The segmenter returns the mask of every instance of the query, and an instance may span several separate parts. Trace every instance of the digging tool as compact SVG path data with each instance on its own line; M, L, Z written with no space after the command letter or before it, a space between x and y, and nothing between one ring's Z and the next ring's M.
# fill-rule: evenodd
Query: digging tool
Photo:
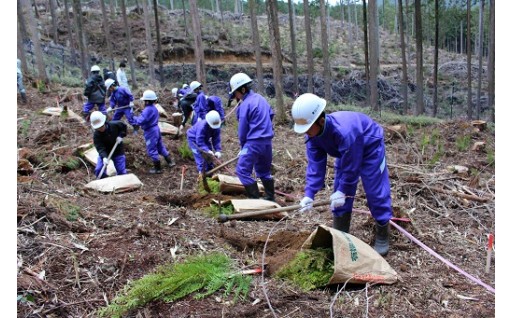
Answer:
M229 220L242 219L244 218L260 216L268 214L281 212L295 210L302 208L299 203L298 205L294 205L290 206L271 209L239 213L231 215L227 215L223 214L219 215L218 220L221 223L227 222ZM330 204L330 199L325 199L327 200L322 200L313 202L313 207L322 206Z
M113 147L111 151L108 156L108 161L107 165L103 165L103 166L98 176L97 175L97 179L100 179L108 165L109 162L110 164L110 160L116 148L120 142L117 139L116 142Z
M112 112L113 112L120 109L133 108L134 106L127 105L125 106L113 108L109 111Z
M239 156L236 156L236 157L229 160L210 170L206 172L206 176L210 176L211 175L215 172L231 163L237 160L238 160Z
M183 165L182 168L181 180L180 185L180 191L183 190L184 180L184 176L186 168L187 168L186 165Z

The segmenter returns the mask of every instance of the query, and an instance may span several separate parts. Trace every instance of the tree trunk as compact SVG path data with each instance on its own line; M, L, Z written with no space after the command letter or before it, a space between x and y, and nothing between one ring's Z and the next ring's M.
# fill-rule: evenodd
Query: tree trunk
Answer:
M488 77L488 106L491 111L491 121L495 123L495 0L490 0L489 9L489 24L490 22L489 30L488 53L487 73Z
M292 0L288 0L289 22L290 31L291 53L292 61L293 83L293 90L294 94L299 94L298 81L297 62L296 41L295 13L294 5Z
M471 52L472 54L471 47L471 1L467 1L467 26L466 43L467 65L468 89L467 97L468 109L467 115L469 120L473 120L472 92L471 64Z
M306 36L307 58L308 82L307 92L314 93L313 84L313 78L314 70L313 59L312 38L311 29L311 25L308 0L304 0L303 3L304 14L305 28Z
M263 94L264 90L263 73L262 60L260 39L257 19L257 15L255 7L255 0L249 0L250 17L251 21L251 27L253 44L253 48L255 52L256 65L257 83L258 83L257 90L260 94Z
M132 46L131 31L127 18L125 0L121 0L121 10L123 21L124 27L126 34L127 51L128 55L128 60L130 67L131 78L132 80L132 85L133 89L134 89L138 88L135 73L135 67L132 49Z
M328 102L331 100L331 79L329 57L329 51L328 40L326 14L326 7L325 0L319 0L320 5L321 33L322 49L323 53L324 81L324 86L325 98Z
M435 47L434 55L434 59L433 82L434 88L433 105L433 117L437 117L438 105L438 63L439 57L438 59L439 53L439 0L435 0L435 30L434 49Z
M38 73L37 78L45 83L49 83L49 79L46 73L44 60L43 57L43 53L41 45L40 36L37 27L37 22L35 18L34 13L30 8L29 4L25 3L24 7L26 7L24 11L28 13L28 17L29 25L31 40L34 46L34 51Z
M403 106L403 114L406 115L408 114L408 82L407 61L406 50L405 35L406 31L405 26L405 22L403 18L403 11L402 0L398 0L398 23L400 38L401 47L402 67L402 94L404 99Z
M185 30L185 36L188 37L188 29L186 19L187 14L186 11L185 4L184 0L182 0L183 14L184 23L183 26Z
M206 89L206 84L205 61L202 40L201 29L199 15L196 0L189 0L190 7L190 11L192 22L192 27L194 34L195 51L194 49L195 56L196 66L196 73L197 79Z
M29 35L27 29L27 25L28 25L26 21L25 16L24 10L22 6L21 0L17 0L17 9L18 15L17 13L19 23L20 31L23 41L29 39L30 36Z
M158 72L160 76L160 87L164 87L165 85L164 63L164 59L162 50L162 46L161 44L162 42L160 38L160 20L158 17L158 6L156 2L156 0L153 0L153 10L155 14L155 19L156 41L156 49L158 57Z
M423 77L423 53L422 42L423 38L422 31L421 3L421 0L415 0L415 23L416 45L416 106L414 115L416 116L424 114L424 100Z
M116 9L114 5L114 1L113 0L109 0L110 14L112 20L115 20L116 18Z
M279 23L277 13L277 5L276 0L267 0L266 3L270 40L271 48L273 57L272 61L273 67L273 77L274 81L277 115L277 123L286 123L286 113L284 108L284 104L282 82L282 55L280 39Z
M370 99L370 95L369 68L369 49L368 44L369 46L368 39L368 26L367 11L366 0L363 0L363 19L364 41L364 45L365 65L365 69L366 91L366 102L368 103Z
M75 65L77 64L75 59L76 55L75 47L75 43L73 35L73 30L71 20L69 16L69 13L68 0L64 0L64 5L66 16L66 23L67 27L68 39L69 43L68 46L70 49L71 58L71 62Z
M56 12L56 7L55 0L49 0L50 11L52 23L53 39L55 44L58 44L58 24Z
M148 6L147 0L142 0L142 6L144 13L145 36L146 40L146 45L148 57L149 79L151 86L155 87L156 85L155 80L156 82L155 72L154 57L154 53L151 34L151 25L150 21L151 19L150 10Z
M370 74L369 78L370 86L370 104L372 110L378 112L380 107L379 108L378 95L378 87L377 83L379 71L379 52L378 48L379 44L379 28L377 18L378 14L378 10L377 5L375 0L370 0L368 4L369 30L369 46Z
M477 96L476 119L478 120L480 119L481 105L480 99L481 95L482 79L482 71L483 67L482 63L483 55L483 36L484 32L483 27L484 8L485 0L480 0L479 23L479 30L478 51L479 65L478 69L479 71L478 75Z
M28 73L28 68L27 64L26 55L20 29L20 22L18 18L17 25L17 55L21 62L21 68L23 73L26 74ZM22 11L18 11L18 17L20 16L21 12Z
M115 69L115 64L113 56L113 52L111 40L110 35L110 27L109 22L107 19L107 14L104 0L100 0L101 9L102 13L102 21L104 30L105 38L107 45L107 52L110 63L110 68L113 72Z
M89 73L88 56L86 52L85 38L83 28L83 22L82 17L80 0L73 0L73 8L77 33L78 43L80 54L80 67L82 72L83 80L87 79Z

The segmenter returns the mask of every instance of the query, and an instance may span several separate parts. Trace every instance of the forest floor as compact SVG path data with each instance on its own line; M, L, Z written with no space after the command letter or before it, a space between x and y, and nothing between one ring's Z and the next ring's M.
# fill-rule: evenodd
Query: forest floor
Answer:
M258 267L264 259L268 267L264 276L254 276L248 299L234 301L220 292L199 301L191 295L170 303L156 301L128 313L127 317L495 317L495 259L492 253L489 273L485 273L488 235L495 232L495 212L494 125L480 130L467 121L450 121L422 127L407 126L400 134L393 133L389 123L381 123L386 129L387 160L391 179L394 216L409 219L394 223L427 246L422 248L396 227L391 228L390 253L384 258L399 275L398 283L390 285L333 285L307 292L272 275L283 265L290 261L306 239L320 225L331 226L331 214L328 207L316 208L310 213L289 212L289 217L282 220L236 220L220 223L206 212L214 199L244 198L244 195L200 194L193 160L180 158L178 149L184 141L183 137L164 136L164 141L178 164L159 175L148 174L150 166L142 136L129 134L124 140L129 172L135 174L144 185L138 190L114 194L105 194L85 189L85 185L94 179L93 167L77 154L78 146L93 142L91 127L70 118L42 114L43 108L56 106L56 99L76 113L80 113L81 103L63 96L74 96L67 88L53 87L47 94L28 87L29 104L23 105L18 100L17 119L18 176L17 182L17 317L97 317L97 310L112 302L128 282L136 280L166 263L178 263L190 256L219 251L229 256L242 269ZM306 163L303 138L286 125L276 125L273 143L274 176L277 190L285 194L276 196L280 206L297 204L303 193ZM222 131L223 161L235 157L239 150L236 117L232 113ZM368 214L354 212L350 233L371 246L374 239L374 221ZM353 207L359 212L368 211L363 190L360 186ZM328 198L332 184L332 162L330 158L326 189L317 194L317 199ZM233 163L222 172L234 176ZM186 167L182 191L180 186L183 167ZM484 142L484 146L473 148L476 142ZM71 169L67 163L79 161Z

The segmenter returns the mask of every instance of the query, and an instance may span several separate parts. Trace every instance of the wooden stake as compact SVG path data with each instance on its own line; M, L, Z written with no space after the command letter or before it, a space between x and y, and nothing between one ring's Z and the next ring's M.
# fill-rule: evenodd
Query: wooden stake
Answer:
M489 234L488 237L487 253L487 257L486 264L485 273L489 273L490 271L490 266L492 251L492 249L494 238L493 234Z

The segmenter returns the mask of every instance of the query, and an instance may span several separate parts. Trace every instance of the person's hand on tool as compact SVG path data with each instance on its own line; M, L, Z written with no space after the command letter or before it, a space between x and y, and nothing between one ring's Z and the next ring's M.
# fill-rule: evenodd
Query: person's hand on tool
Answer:
M119 135L116 139L117 144L118 143L121 143L123 140L124 139L120 136Z
M211 157L215 156L214 152L211 150L210 149L207 153L209 154L207 155L213 156Z
M109 160L107 159L109 158L103 158L103 165L108 165Z
M107 113L112 112L112 108L110 107L107 108Z
M214 153L215 157L219 158L220 159L222 155L221 152L218 151Z
M310 199L312 198L306 196L302 198L299 204L301 207L299 211L300 213L306 212L311 210L313 206L313 199Z
M342 192L338 190L337 191L333 193L330 197L331 202L330 206L333 210L342 206L345 204L345 194Z
M132 111L135 106L133 102L133 101L129 103L130 109L131 107Z

